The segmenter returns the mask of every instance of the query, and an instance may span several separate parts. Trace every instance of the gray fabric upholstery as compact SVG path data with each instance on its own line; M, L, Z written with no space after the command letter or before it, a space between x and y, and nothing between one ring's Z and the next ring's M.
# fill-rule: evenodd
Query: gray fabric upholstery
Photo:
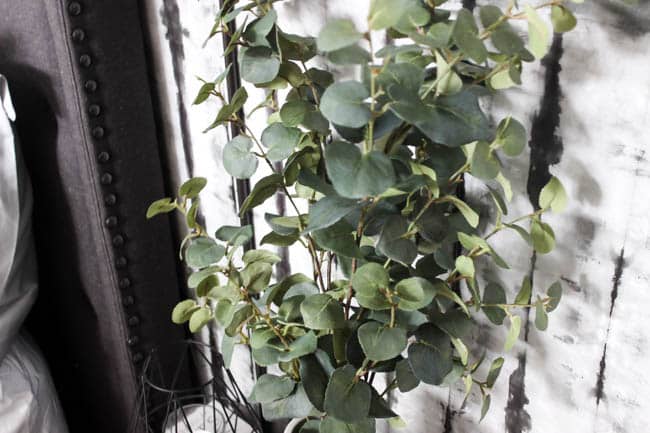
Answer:
M39 297L29 325L50 364L72 432L127 432L138 389L137 372L148 349L185 336L181 328L170 323L169 312L179 297L179 281L169 219L144 220L147 204L165 194L161 164L137 2L124 0L98 1L25 0L0 2L0 71L9 82L17 113L16 131L22 144L34 191L34 226L39 265Z

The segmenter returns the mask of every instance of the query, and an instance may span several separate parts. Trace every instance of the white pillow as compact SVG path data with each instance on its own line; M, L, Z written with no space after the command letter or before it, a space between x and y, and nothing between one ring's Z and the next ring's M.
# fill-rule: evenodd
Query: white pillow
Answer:
M31 226L32 196L27 174L23 166L10 121L15 119L15 113L10 99L6 79L0 74L0 433L67 433L67 429L47 367L35 346L24 337L19 336L20 329L35 299L37 291L37 273Z

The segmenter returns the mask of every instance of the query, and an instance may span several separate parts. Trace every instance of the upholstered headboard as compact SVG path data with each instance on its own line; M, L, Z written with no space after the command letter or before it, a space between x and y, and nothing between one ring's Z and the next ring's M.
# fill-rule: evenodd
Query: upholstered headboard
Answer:
M138 2L130 0L23 0L0 2L0 72L8 78L17 111L17 129L33 184L35 200L35 231L39 262L40 298L30 318L30 327L50 364L72 432L126 433L137 392L137 373L148 349L170 340L184 338L182 329L170 323L169 312L181 293L170 220L145 221L147 204L165 194L162 156L152 103Z

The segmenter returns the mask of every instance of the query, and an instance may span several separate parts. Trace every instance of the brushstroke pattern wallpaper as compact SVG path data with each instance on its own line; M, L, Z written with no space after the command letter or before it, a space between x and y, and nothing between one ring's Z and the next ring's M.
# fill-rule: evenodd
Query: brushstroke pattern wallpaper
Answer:
M503 234L495 239L494 247L517 272L502 275L494 268L485 272L515 293L522 277L530 274L536 287L547 288L558 273L562 275L565 295L546 332L539 332L525 319L525 330L515 348L508 354L486 418L479 425L480 395L473 395L462 408L463 389L423 386L406 396L394 391L390 399L407 424L405 432L506 433L571 431L609 433L646 431L650 421L650 343L644 319L650 306L650 168L647 151L650 140L650 2L643 0L636 7L609 0L589 0L575 7L579 28L563 37L556 35L542 64L525 67L524 88L515 88L485 103L495 122L511 111L527 126L529 133L528 164L525 157L509 167L508 176L523 198L510 204L514 215L531 211L541 188L553 174L563 180L571 199L568 211L560 216L552 216L559 248L551 257L538 256L515 235ZM195 175L209 178L202 211L208 227L237 223L234 185L221 165L221 151L229 136L223 128L204 133L219 108L213 101L196 107L191 104L201 84L197 77L212 79L223 70L221 38L214 38L205 45L218 5L216 0L145 0L145 8L150 27L152 59L167 140L176 181ZM288 0L276 6L283 26L294 33L316 35L327 17L350 17L364 29L368 2L333 0ZM495 330L487 321L473 337L477 356L481 347L501 351L506 330ZM281 199L256 210L255 227L258 240L268 231L263 220L264 212L283 213L285 205ZM306 269L308 260L297 251L282 251L288 263L278 269L279 275ZM467 179L468 201L486 213L489 194ZM233 366L245 387L250 385L250 365L245 353L239 353ZM266 113L258 111L247 121L256 133L266 125ZM251 87L247 112L265 96L263 90ZM353 76L355 70L343 68L336 73ZM474 3L467 0L462 6L473 9ZM379 431L392 431L386 423Z

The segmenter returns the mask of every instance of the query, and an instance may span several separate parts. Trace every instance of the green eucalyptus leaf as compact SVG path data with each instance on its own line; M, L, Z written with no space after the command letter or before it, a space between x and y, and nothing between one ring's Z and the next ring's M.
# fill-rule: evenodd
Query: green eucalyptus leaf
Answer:
M310 402L320 411L324 410L325 393L329 378L327 374L317 359L314 355L311 355L300 358L300 375Z
M510 316L510 327L506 339L504 346L504 351L509 352L512 348L516 343L519 337L521 329L521 316Z
M551 9L551 19L554 31L558 33L562 33L567 32L572 30L576 27L577 21L575 17L571 11L563 5L553 5Z
M236 335L243 324L245 322L250 318L253 312L251 305L247 304L242 304L237 306L233 312L232 317L230 324L226 327L225 332L228 336L232 337Z
M324 408L327 413L339 420L349 423L357 423L366 419L369 412L371 400L371 393L370 386L366 383L355 378L356 369L349 364L335 370L331 377L326 390Z
M280 174L275 173L261 179L257 182L249 195L242 204L239 214L243 215L250 210L263 203L269 198L273 196L277 189L282 187L284 183L284 177Z
M475 272L475 268L473 260L469 257L463 255L458 257L457 256L455 263L456 269L459 273L461 275L468 278L474 278Z
M498 174L501 168L498 160L487 142L479 141L475 145L471 161L471 173L478 178L484 180L490 180L495 178Z
M252 402L261 403L267 403L287 397L294 391L296 384L289 376L279 376L271 374L264 374L258 378L254 386L251 394L249 398Z
M430 282L423 278L417 277L412 277L399 281L394 288L399 298L399 302L398 307L403 310L410 311L417 310L425 307L431 303L436 294L436 289Z
M214 82L205 82L201 87L192 105L198 105L206 101L215 89L216 85Z
M406 219L400 216L393 216L385 221L376 247L379 252L392 259L409 267L417 255L417 247L412 240L403 237L408 229L408 223Z
M245 252L242 258L243 261L246 265L257 262L261 262L273 265L282 261L281 257L274 253L270 251L259 249L251 250Z
M487 5L480 8L480 16L482 24L486 28L493 26L490 35L492 42L497 50L504 54L513 55L520 53L524 48L524 42L511 25L505 19L495 26L498 20L502 19L503 14L497 6L491 5Z
M481 413L479 422L482 421L485 416L489 410L491 402L491 396L488 394L483 396L482 400Z
M176 209L176 203L173 199L169 198L164 198L156 201L151 204L148 209L146 213L147 220L159 214L168 213Z
M323 229L333 225L359 207L356 200L349 199L334 195L323 198L311 206L309 214L309 223L305 231L308 232Z
M483 304L506 304L507 302L505 291L499 284L490 281L484 289L483 300ZM491 322L497 325L502 325L507 313L500 307L490 306L492 307L482 307L483 311Z
M387 327L375 321L369 321L360 326L358 330L358 338L361 346L368 359L375 361L384 361L397 357L406 347L407 343L406 330L397 327L393 328Z
M483 63L487 58L488 53L483 43L478 36L478 29L473 16L469 10L463 8L458 13L453 32L453 39L461 50L478 63Z
M204 189L207 184L207 179L202 177L195 177L183 183L179 189L179 195L191 199L197 197L200 192Z
M298 128L288 127L280 123L273 123L264 130L261 136L262 144L268 148L266 155L271 161L275 162L283 160L289 157L300 142L302 136L302 132Z
M531 299L532 289L531 279L527 276L523 278L522 284L520 290L516 296L514 303L517 304L524 305L529 304Z
M547 296L551 299L550 300L547 305L546 310L548 312L554 311L557 307L561 299L562 295L562 288L561 283L558 281L551 285L547 292Z
M395 371L397 383L400 392L405 393L410 391L414 389L419 385L420 381L415 375L412 370L409 363L408 359L403 359L398 361L396 365Z
M192 239L185 252L185 260L188 266L195 268L203 268L219 262L225 253L225 248L221 245L217 244L213 239L206 237L198 237Z
M333 123L344 127L355 128L361 127L367 124L371 116L369 107L365 101L369 96L368 90L362 83L355 81L345 81L336 83L327 88L321 98L320 109L323 115Z
M454 196L444 196L443 201L452 203L461 213L469 225L474 228L478 227L479 220L479 216L468 204Z
M368 21L371 30L379 30L395 26L400 20L401 14L410 1L407 0L371 0Z
M257 46L261 45L266 46L270 46L266 38L271 31L277 20L277 12L272 9L262 16L249 24L243 34L244 39L252 45Z
M450 337L431 324L423 324L415 333L416 341L409 346L408 351L408 358L411 369L416 377L423 382L432 385L440 385L451 370L453 366L452 357L451 342Z
M202 328L213 319L212 313L207 307L202 307L197 310L193 312L190 318L189 323L189 328L192 333L198 332Z
M545 331L548 327L548 315L546 311L542 302L538 301L535 308L535 325L537 329L541 331Z
M486 379L486 385L489 389L493 387L500 373L502 367L504 363L504 358L500 357L493 361L489 369L487 378Z
M317 349L317 338L313 331L311 331L294 340L294 341L290 343L288 351L281 354L278 361L284 362L288 362L301 357L314 353Z
M252 239L253 235L253 229L252 225L241 226L243 227L235 226L223 226L218 229L215 234L216 238L229 244L235 247L239 246L244 245Z
M369 52L363 48L357 45L351 45L344 48L334 51L328 53L327 57L329 61L335 64L345 65L358 64L365 64L371 61L371 56Z
M548 27L541 18L534 8L527 4L525 7L526 17L528 22L529 48L530 51L538 60L544 57L548 51L550 33Z
M322 248L333 252L341 256L355 258L363 258L363 254L358 246L353 234L354 228L344 221L340 221L324 229L313 231L312 236L318 245Z
M260 84L269 82L276 78L280 70L281 62L269 47L257 46L255 47L245 48L241 50L241 58L240 62L242 78L247 81L253 84Z
M531 233L530 233L534 250L541 254L545 254L551 252L555 247L555 235L550 225L547 224L537 219L533 219L531 222Z
M328 52L338 50L357 43L363 36L356 28L353 22L347 19L335 19L327 22L325 26L320 32L317 39L317 46L320 51Z
M313 407L309 400L302 384L297 384L295 391L286 398L273 401L268 403L262 404L262 411L264 419L271 421L276 420L290 418L304 418L310 415L313 409Z
M391 306L386 297L382 292L388 290L390 282L388 273L384 267L376 263L368 263L358 268L352 277L352 285L356 293L357 300L361 306L374 310L378 310L389 309Z
M539 196L539 205L541 209L546 209L550 208L553 212L558 213L562 212L566 207L568 198L567 197L567 193L559 179L553 176L547 184L542 189Z
M253 144L252 140L248 137L241 135L234 138L224 146L223 155L223 161L224 167L229 174L234 177L240 179L248 179L256 172L258 165L258 159L251 151Z
M502 148L505 154L512 157L519 156L525 147L527 138L527 134L526 130L522 124L511 117L507 117L499 123L496 136L495 143L498 147Z
M256 261L247 265L240 273L243 285L249 292L255 293L259 293L267 288L271 278L273 270L272 265L268 263L260 261Z
M172 312L172 322L176 324L182 324L190 320L193 313L201 307L197 305L196 300L190 299L179 302L175 307Z
M389 158L381 152L373 151L362 155L360 150L353 144L340 141L334 141L325 147L325 159L328 174L337 193L346 198L361 198L379 195L395 184L394 169Z
M493 138L489 126L488 121L481 109L476 95L466 90L461 91L452 95L441 96L437 98L424 101L415 100L393 84L388 90L389 95L395 102L390 105L391 110L399 117L408 122L413 124L432 141L452 147L456 147L479 140L489 141Z
M317 294L307 298L302 303L300 308L305 326L309 328L318 330L322 329L326 330L340 328L345 325L345 320L342 306L337 300L326 294Z

